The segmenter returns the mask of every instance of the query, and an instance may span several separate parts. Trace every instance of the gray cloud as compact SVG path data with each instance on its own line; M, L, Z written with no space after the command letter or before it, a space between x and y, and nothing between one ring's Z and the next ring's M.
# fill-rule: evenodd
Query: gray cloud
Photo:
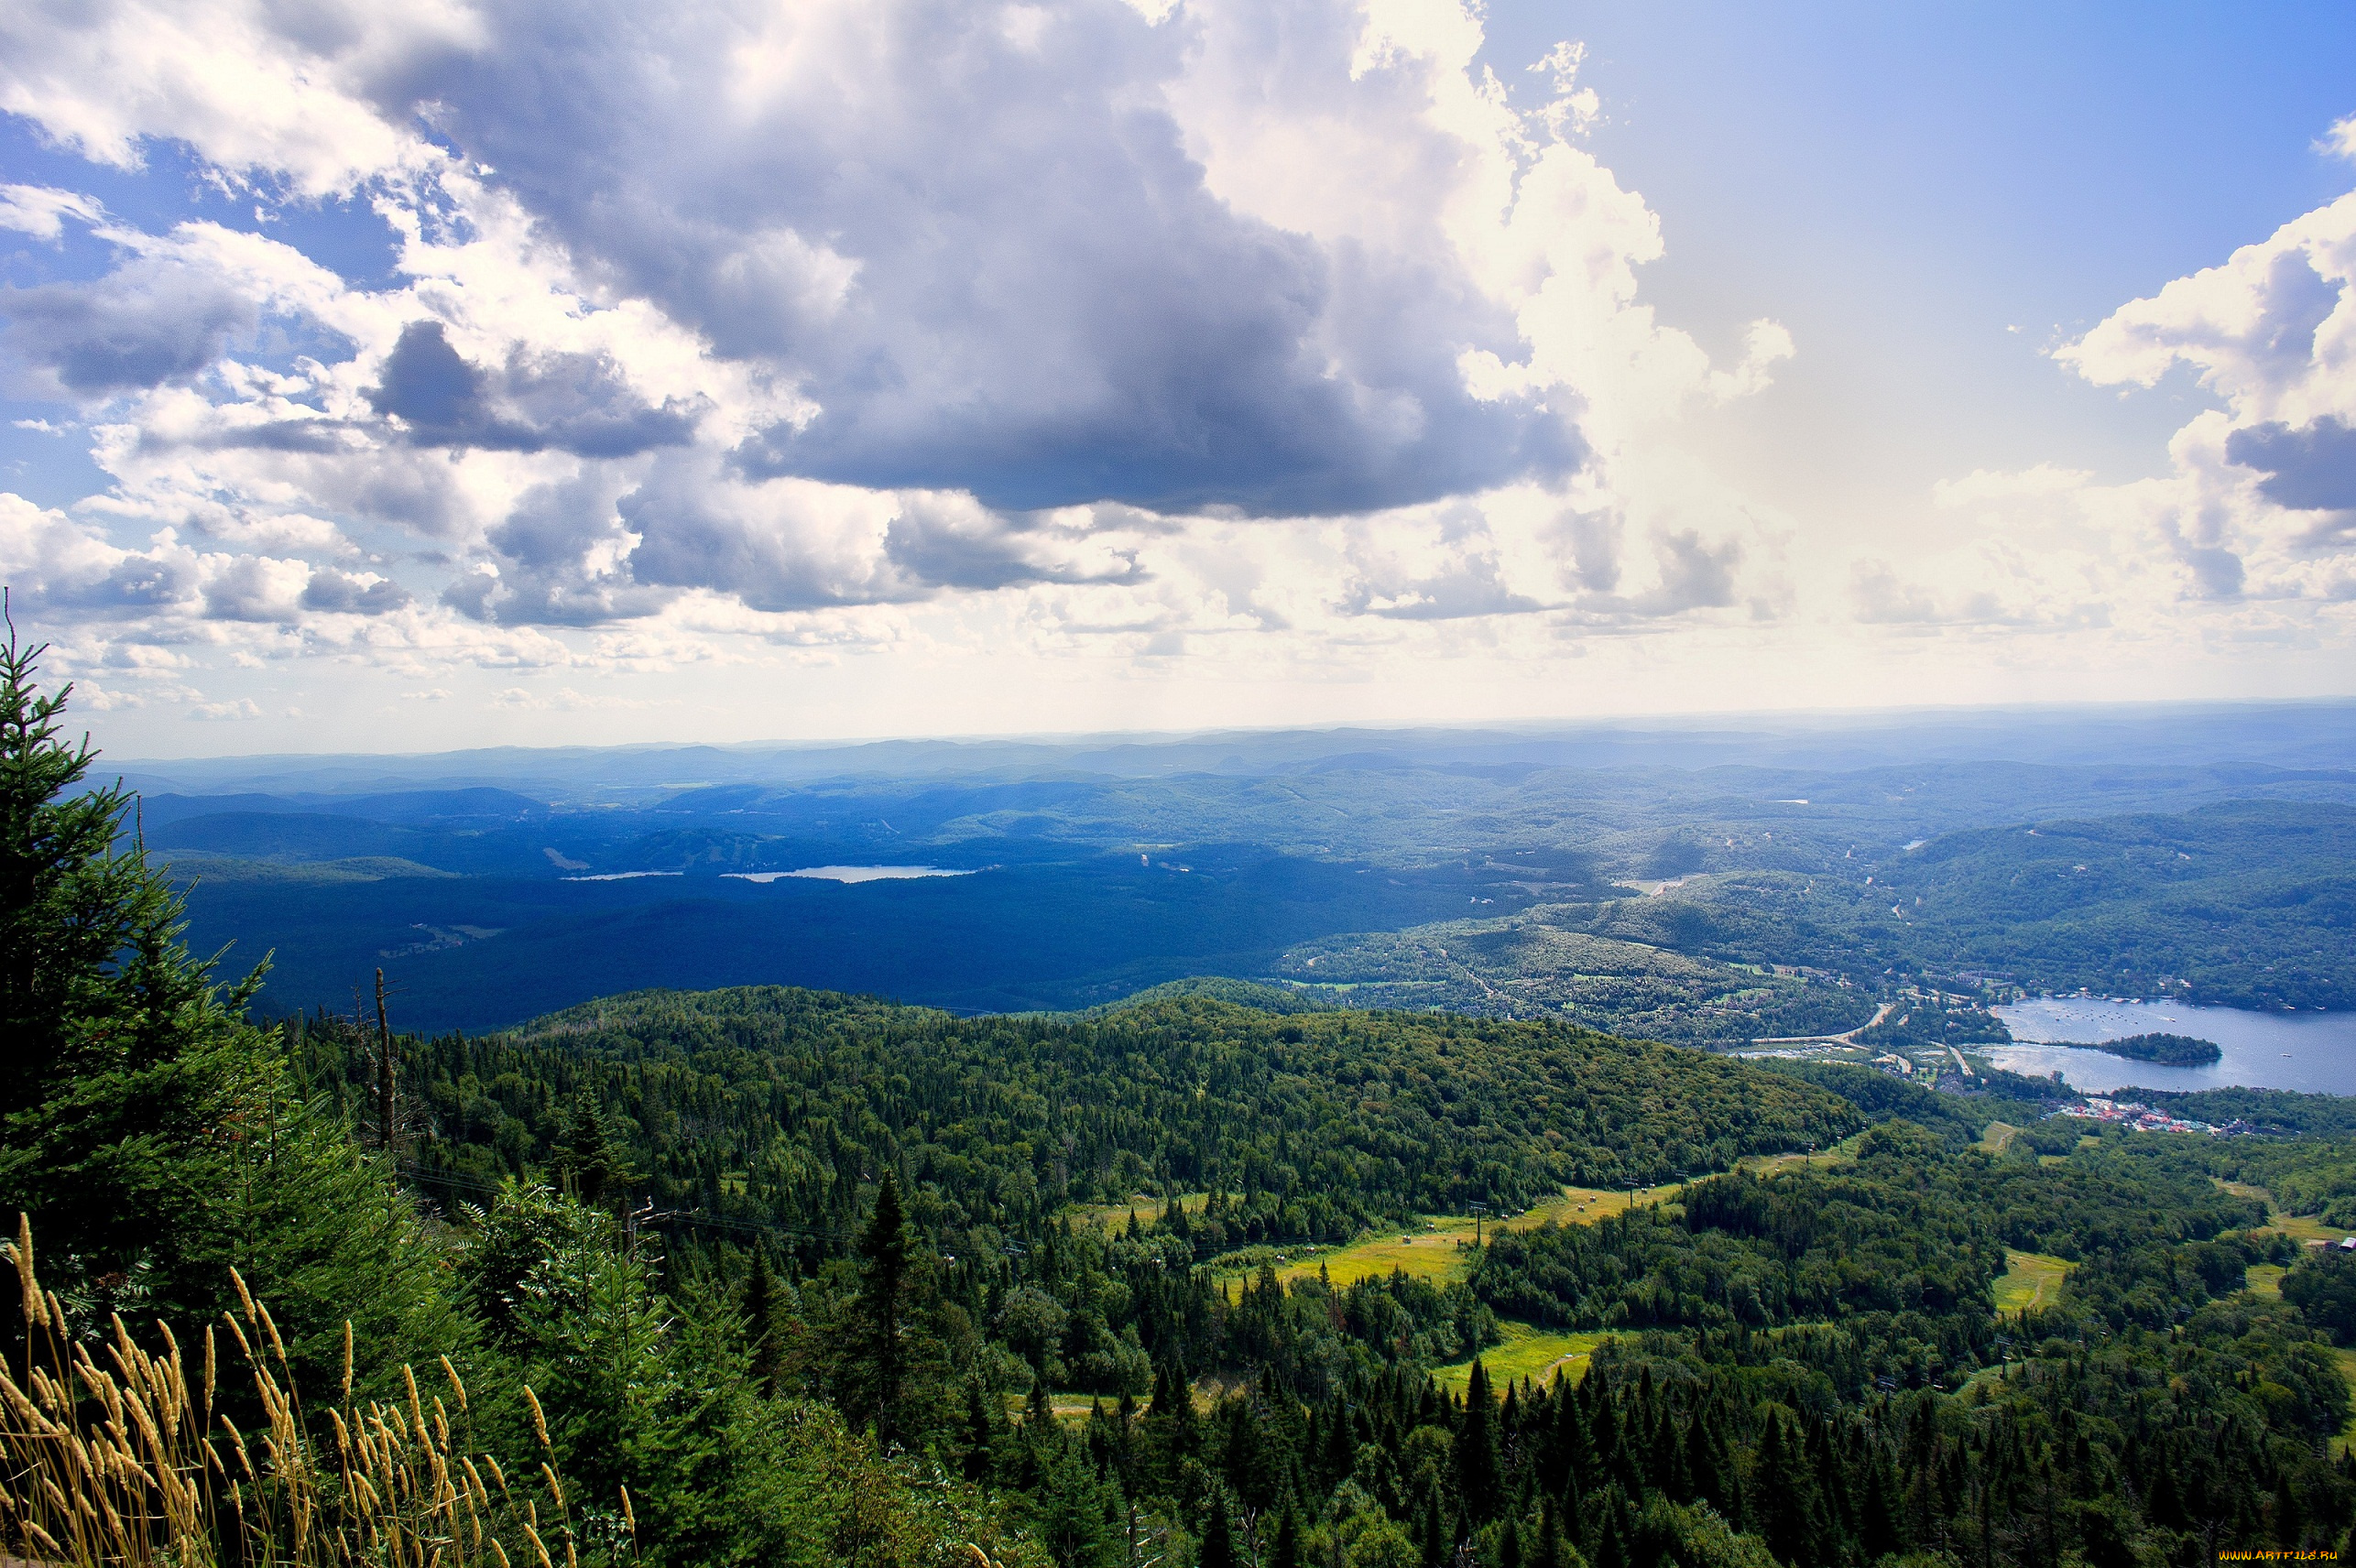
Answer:
M1418 572L1397 562L1362 553L1355 576L1336 605L1346 613L1406 620L1443 620L1532 612L1547 606L1513 590L1503 580L1502 566L1487 522L1476 506L1461 505L1448 508L1438 521L1440 541L1450 552L1439 568Z
M656 7L546 2L494 8L486 47L381 84L388 109L423 113L470 155L487 162L577 260L702 332L720 355L756 362L817 402L816 418L760 431L736 455L747 477L794 475L899 489L966 489L1004 512L1106 499L1170 509L1227 506L1253 513L1328 514L1396 505L1576 467L1584 451L1565 419L1525 398L1480 403L1463 391L1456 360L1468 348L1520 357L1512 321L1456 276L1341 246L1329 250L1238 214L1210 193L1157 95L1188 45L1183 23L1156 28L1110 0L1053 6L1027 44L995 9L916 0L862 17L812 16L806 23L860 62L747 90L747 50L759 22ZM482 372L421 335L387 369L380 407L414 412L419 439L507 444Z
M627 386L609 359L585 354L529 354L518 347L504 366L490 372L467 361L450 344L442 322L420 320L406 326L367 397L377 413L401 419L413 444L529 452L556 450L594 458L623 457L690 440L702 409L669 398L659 408L646 404Z
M1380 586L1360 581L1341 603L1347 612L1405 620L1442 620L1531 612L1545 607L1536 601L1512 592L1501 580L1500 562L1493 557L1483 555L1457 561L1445 571L1413 582Z
M737 485L686 459L659 463L640 486L617 503L620 517L640 539L628 562L638 583L671 588L701 588L733 594L756 610L791 611L849 604L916 601L947 589L984 590L1043 583L1132 582L1143 574L1132 552L1091 549L1087 528L1059 526L1041 517L997 513L959 495L912 491L895 498L896 512L878 530L830 522L813 512L824 503L813 496Z
M1621 573L1620 553L1622 521L1616 514L1606 511L1565 510L1557 519L1558 532L1572 555L1568 575L1586 590L1608 594L1617 588Z
M2233 430L2227 440L2226 452L2231 462L2265 474L2258 487L2266 498L2284 507L2298 510L2356 510L2356 430L2328 415L2298 430L2277 421Z
M1697 530L1686 529L1661 536L1656 543L1662 578L1657 588L1631 601L1632 608L1645 615L1669 615L1694 609L1725 607L1736 600L1735 570L1744 553L1740 540L1729 538L1713 546L1704 540Z
M496 558L496 571L477 571L462 577L443 591L442 601L471 618L507 625L530 624L587 626L653 613L673 595L670 588L638 583L627 560L628 539L614 502L617 481L604 470L591 469L574 480L535 486L486 538Z
M210 272L161 257L135 259L93 281L0 289L0 315L7 319L5 340L7 352L35 370L38 379L69 395L94 396L191 379L214 361L231 337L254 331L260 318L256 304Z
M1144 577L1133 551L1115 551L1110 561L1081 562L1058 547L1069 539L1037 518L1004 516L935 495L920 493L901 497L900 512L885 531L885 554L897 567L922 583L943 588L990 589L1042 583L1129 583Z
M306 609L381 615L408 606L412 597L406 588L387 578L370 583L332 568L313 567L300 602Z

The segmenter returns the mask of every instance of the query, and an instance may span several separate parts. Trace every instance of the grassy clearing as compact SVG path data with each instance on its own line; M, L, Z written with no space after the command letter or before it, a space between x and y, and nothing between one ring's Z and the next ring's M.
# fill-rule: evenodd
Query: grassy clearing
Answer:
M2313 1216L2289 1215L2277 1209L2270 1211L2271 1226L2304 1245L2316 1244L2336 1244L2351 1233L2344 1229L2325 1225Z
M2284 1267L2275 1265L2252 1265L2245 1272L2245 1290L2262 1298L2279 1299L2281 1280L2286 1270Z
M1737 1168L1762 1180L1795 1170L1804 1170L1854 1160L1857 1143L1861 1134L1822 1149L1747 1157L1738 1161Z
M1562 1198L1539 1204L1524 1214L1511 1217L1503 1224L1510 1230L1533 1229L1549 1223L1564 1225L1585 1224L1627 1212L1632 1207L1663 1204L1673 1200L1680 1183L1668 1183L1634 1192L1584 1188L1565 1188Z
M1387 1277L1394 1270L1439 1283L1467 1277L1474 1262L1475 1221L1464 1216L1425 1216L1412 1228L1374 1235L1339 1247L1288 1249L1285 1260L1274 1266L1279 1279L1288 1281L1315 1275L1322 1266L1334 1287L1343 1288L1365 1279ZM1565 1188L1560 1197L1541 1202L1522 1214L1484 1221L1478 1228L1482 1235L1498 1228L1520 1231L1552 1225L1585 1224L1625 1212L1632 1206L1663 1203L1674 1196L1677 1184L1671 1183L1631 1192L1586 1188ZM1221 1270L1221 1279L1238 1279L1256 1269Z
M2017 1127L2000 1121L1992 1121L1987 1127L1977 1147L1991 1154L2002 1154L2020 1130Z
M1322 1266L1336 1289L1372 1277L1386 1277L1395 1270L1439 1283L1467 1277L1472 1266L1476 1223L1467 1216L1425 1216L1407 1229L1373 1235L1338 1247L1287 1247L1285 1260L1275 1265L1278 1279L1286 1281L1314 1276ZM1634 1191L1569 1186L1520 1214L1485 1220L1478 1230L1532 1230L1546 1225L1588 1224L1628 1212L1632 1207L1672 1204L1681 1183L1670 1182ZM1821 1165L1854 1158L1853 1140L1823 1150L1747 1157L1740 1168L1763 1177L1808 1165ZM1128 1209L1078 1210L1074 1214L1105 1215L1114 1223L1126 1225ZM1254 1268L1220 1270L1219 1279L1232 1282L1257 1271ZM1192 1197L1183 1200L1191 1209L1200 1204ZM1151 1220L1140 1208L1140 1222Z
M2014 1312L2050 1304L2057 1295L2063 1279L2075 1265L2056 1257L2007 1249L2008 1270L1994 1282L1993 1298L1999 1312Z
M1336 1290L1369 1278L1386 1278L1394 1271L1439 1283L1468 1277L1473 1262L1471 1223L1446 1221L1423 1232L1390 1233L1366 1238L1343 1247L1294 1257L1275 1269L1279 1279L1286 1281L1316 1275L1321 1266Z
M1099 1399L1109 1417L1118 1405L1118 1396L1096 1396L1085 1393L1051 1392L1049 1402L1057 1423L1082 1422L1089 1420ZM1001 1396L1008 1420L1018 1425L1023 1421L1028 1408L1027 1396L1009 1394ZM1194 1403L1198 1411L1206 1411L1215 1403L1217 1390L1199 1385L1193 1390ZM1138 1403L1140 1415L1149 1402L1140 1397Z
M2236 1196L2257 1200L2266 1204L2270 1229L2281 1233L2304 1245L2335 1244L2351 1233L2342 1228L2325 1225L2313 1216L2288 1214L2276 1206L2268 1189L2252 1184L2212 1179L2220 1188Z
M1584 1376L1594 1351L1610 1336L1600 1333L1555 1333L1516 1322L1500 1323L1503 1344L1483 1352L1480 1358L1500 1398L1508 1385L1528 1377L1543 1387L1560 1372L1576 1381ZM1472 1361L1435 1369L1434 1377L1447 1390L1461 1394L1468 1384Z

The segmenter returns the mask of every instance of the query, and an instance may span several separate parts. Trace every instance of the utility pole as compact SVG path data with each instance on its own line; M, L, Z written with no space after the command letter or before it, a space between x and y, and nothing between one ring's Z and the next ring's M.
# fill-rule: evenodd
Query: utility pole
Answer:
M387 1021L386 983L383 970L379 966L376 972L376 988L375 993L378 1052L378 1074L377 1092L382 1146L389 1160L396 1155L396 1081L393 1051Z

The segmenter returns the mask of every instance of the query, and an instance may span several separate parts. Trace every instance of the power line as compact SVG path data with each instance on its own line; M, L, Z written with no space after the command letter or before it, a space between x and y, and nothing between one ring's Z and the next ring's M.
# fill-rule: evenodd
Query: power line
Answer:
M841 1243L856 1240L857 1232L810 1226L801 1226L709 1214L704 1211L661 1210L647 1214L649 1221L743 1234L768 1234L804 1239ZM469 1191L495 1196L503 1190L504 1183L421 1166L409 1160L396 1163L397 1175L419 1184Z

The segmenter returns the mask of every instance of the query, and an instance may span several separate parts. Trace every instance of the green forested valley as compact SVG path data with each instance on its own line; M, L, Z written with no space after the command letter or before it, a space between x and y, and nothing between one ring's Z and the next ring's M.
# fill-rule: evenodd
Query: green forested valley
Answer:
M2008 1079L1939 1094L1854 1068L1752 1063L1544 1022L1315 1007L1233 985L1175 986L1083 1016L967 1017L782 986L616 995L496 1033L404 1034L398 1010L257 1022L251 986L188 951L181 898L122 829L132 800L83 783L91 759L14 643L0 677L0 1212L12 1234L0 1409L0 1553L38 1563L807 1564L1231 1568L2198 1568L2228 1551L2344 1552L2356 1508L2349 1377L2356 1358L2356 1261L2323 1247L2350 1194L2346 1101L2249 1096L2250 1138L2146 1134L2045 1116L2039 1083Z

